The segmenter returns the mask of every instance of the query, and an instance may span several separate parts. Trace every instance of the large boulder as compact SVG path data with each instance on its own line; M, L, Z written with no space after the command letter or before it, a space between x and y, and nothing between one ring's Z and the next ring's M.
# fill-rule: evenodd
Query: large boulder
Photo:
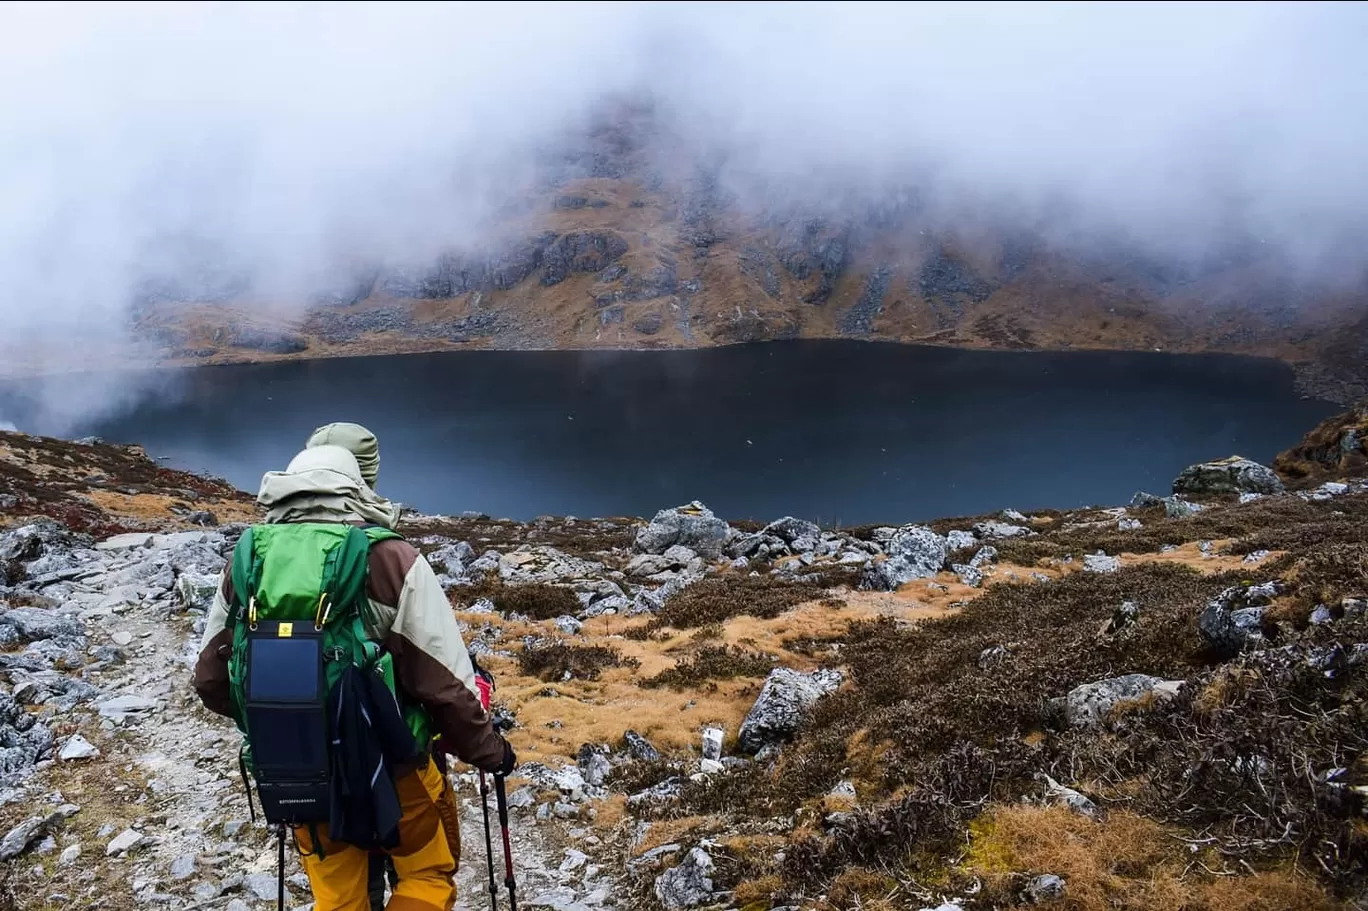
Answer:
M720 558L723 546L731 535L732 530L725 520L718 518L702 503L694 501L684 506L662 510L645 526L638 530L634 545L638 552L663 555L672 546L681 545L690 549L706 560L716 560Z
M1171 698L1182 685L1182 681L1165 681L1160 678L1143 674L1128 674L1076 687L1067 694L1065 705L1066 718L1071 726L1083 728L1099 727L1112 711L1119 703L1138 700L1153 694L1160 698Z
M946 539L925 526L908 525L898 529L889 539L885 547L887 559L872 564L866 572L862 584L863 588L879 590L894 590L913 579L934 577L941 569L946 558L948 549Z
M1186 468L1173 482L1173 494L1202 495L1236 494L1249 492L1268 494L1281 493L1285 486L1271 468L1240 456L1233 456L1223 460L1197 464Z
M745 718L739 732L738 743L743 752L756 753L765 747L788 740L795 734L804 716L820 698L836 690L842 684L843 676L838 670L819 670L812 673L803 673L786 668L775 668L769 675L755 703Z
M783 540L794 553L810 552L818 548L822 535L820 527L812 522L792 517L784 517L769 524L762 530L762 534L775 536Z

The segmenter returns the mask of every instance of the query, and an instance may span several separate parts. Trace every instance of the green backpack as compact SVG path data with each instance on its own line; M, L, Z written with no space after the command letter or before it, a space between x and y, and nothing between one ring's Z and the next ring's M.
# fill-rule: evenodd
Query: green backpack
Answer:
M245 530L236 547L231 564L234 598L229 607L227 625L232 637L229 679L232 714L244 738L240 761L245 785L250 768L267 822L299 825L324 821L328 818L331 740L328 713L329 694L349 665L375 671L394 695L418 749L426 752L431 742L431 721L420 705L406 704L395 684L391 655L366 633L370 608L365 586L370 546L375 542L403 537L389 529L332 523L258 524Z

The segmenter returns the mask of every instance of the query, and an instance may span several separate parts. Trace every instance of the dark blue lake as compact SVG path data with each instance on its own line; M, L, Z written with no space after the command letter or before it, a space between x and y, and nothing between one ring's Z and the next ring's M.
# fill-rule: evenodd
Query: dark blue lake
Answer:
M160 391L74 432L141 444L173 466L212 472L254 492L264 471L283 467L316 426L334 420L355 420L376 430L382 446L379 492L429 512L476 510L502 517L644 515L697 497L725 517L767 519L790 513L828 523L901 522L997 510L1123 503L1139 487L1166 494L1174 475L1191 462L1238 453L1265 462L1337 407L1297 397L1290 368L1270 361L1222 356L1084 352L982 352L870 343L798 341L686 351L482 351L187 369L156 374L151 383ZM11 389L8 411L25 431L44 432L43 419ZM73 395L116 381L108 377L66 378Z

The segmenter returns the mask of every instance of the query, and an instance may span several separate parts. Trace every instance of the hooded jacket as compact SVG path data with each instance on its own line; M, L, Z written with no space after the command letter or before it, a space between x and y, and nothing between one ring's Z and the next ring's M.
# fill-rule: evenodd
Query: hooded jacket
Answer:
M427 708L445 751L488 772L498 770L504 758L504 744L480 702L471 661L450 606L431 566L407 541L393 539L374 543L369 553L366 589L371 609L365 632L392 653L396 683L407 697ZM266 522L341 522L392 526L391 507L364 483L354 454L337 445L316 445L298 454L284 472L268 472L263 478L257 500L267 511ZM220 715L230 716L228 663L232 648L232 634L225 626L234 594L231 573L225 567L209 614L194 672L193 686L206 707Z

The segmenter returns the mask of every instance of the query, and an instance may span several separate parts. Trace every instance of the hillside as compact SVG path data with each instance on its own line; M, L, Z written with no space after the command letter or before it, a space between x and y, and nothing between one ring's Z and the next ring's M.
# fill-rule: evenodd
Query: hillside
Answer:
M400 526L437 567L470 646L497 675L496 705L523 762L514 785L516 854L527 908L949 909L1347 909L1365 900L1365 698L1368 694L1368 483L1351 476L1365 463L1359 411L1325 424L1278 461L1294 491L1252 462L1225 461L1184 473L1172 498L1139 494L1128 507L945 519L927 526L821 529L796 519L729 525L698 504L663 511L652 520L547 518L531 523L407 514ZM272 901L274 852L265 829L246 820L231 726L202 710L188 687L188 663L214 580L253 507L247 497L211 480L159 468L138 449L0 434L0 679L1 906L19 909L172 907L239 911ZM481 902L478 802L469 775L457 775L468 842L461 873L466 906ZM291 893L308 889L292 866Z
M996 228L978 218L953 228L912 194L834 213L758 204L727 192L714 166L660 168L661 150L683 139L661 134L648 113L628 111L576 138L577 151L555 158L548 177L486 225L480 250L465 247L411 263L358 259L310 297L282 299L254 289L251 273L198 250L181 273L143 283L134 313L135 334L151 345L151 357L173 363L206 363L471 348L691 347L783 338L876 339L977 348L1215 351L1275 357L1296 365L1305 389L1344 402L1368 392L1363 355L1368 336L1368 288L1331 289L1293 280L1257 242L1212 255L1199 264L1180 266L1140 257L1115 244L1083 256L1025 231Z

